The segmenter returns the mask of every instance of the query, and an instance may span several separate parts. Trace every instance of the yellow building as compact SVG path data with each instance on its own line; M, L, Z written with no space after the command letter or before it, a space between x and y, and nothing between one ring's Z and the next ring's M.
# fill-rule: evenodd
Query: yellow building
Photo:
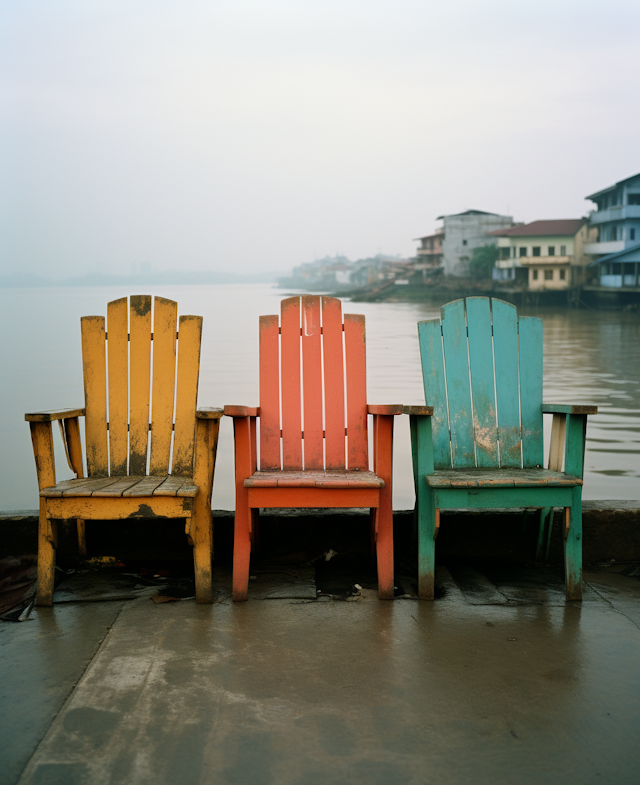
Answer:
M500 281L513 281L535 291L546 290L561 290L582 284L586 276L586 269L591 260L585 253L584 245L592 239L595 230L590 229L585 219L567 219L563 220L541 220L491 232L490 235L497 238L499 257L495 265L493 279Z

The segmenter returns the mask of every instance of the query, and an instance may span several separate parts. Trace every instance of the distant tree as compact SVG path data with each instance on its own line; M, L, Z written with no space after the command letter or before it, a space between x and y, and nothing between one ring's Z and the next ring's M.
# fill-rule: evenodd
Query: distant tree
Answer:
M473 249L472 257L469 266L469 273L472 278L480 280L481 279L491 278L494 265L499 255L499 249L494 245L487 244Z

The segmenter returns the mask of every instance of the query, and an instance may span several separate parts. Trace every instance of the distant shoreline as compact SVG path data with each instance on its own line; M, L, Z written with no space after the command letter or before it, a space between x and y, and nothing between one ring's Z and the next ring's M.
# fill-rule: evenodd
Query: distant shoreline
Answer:
M56 279L23 274L16 274L0 276L0 288L51 288L117 286L184 285L246 284L255 284L262 283L275 285L280 274L276 273L269 273L254 275L244 275L229 273L212 273L192 271L183 273L167 272L151 272L143 274L125 276L96 274Z

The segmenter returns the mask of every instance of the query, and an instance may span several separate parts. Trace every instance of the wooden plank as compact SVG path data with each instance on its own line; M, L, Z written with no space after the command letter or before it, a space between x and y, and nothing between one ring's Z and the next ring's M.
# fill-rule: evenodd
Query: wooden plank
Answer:
M441 308L441 315L445 365L446 386L449 412L449 422L451 438L451 454L453 467L467 467L475 465L473 417L469 373L469 361L464 304L464 300L457 300Z
M105 318L100 316L88 316L81 319L83 369L85 394L85 429L87 472L90 477L103 477L108 475L107 410L106 369L105 358Z
M303 429L304 463L305 469L317 470L324 468L323 431L323 402L321 328L320 296L304 295L301 301L302 330L301 335L302 357L303 417Z
M282 418L282 442L283 460L282 465L285 470L302 469L301 389L300 346L300 297L295 296L281 301L281 374Z
M433 407L432 430L434 460L436 468L442 468L451 467L451 454L449 421L445 380L442 337L442 329L440 320L431 320L418 322L418 330L425 399L427 405Z
M128 497L120 497L116 504L112 498L90 496L92 497L68 497L47 499L47 510L52 518L81 518L87 520L116 520L148 518L184 518L190 516L193 503L192 498L176 497L158 497L154 496L142 498Z
M548 469L555 471L562 471L564 460L566 429L566 415L562 414L554 414L552 421Z
M449 470L437 471L427 477L427 481L430 486L435 488L458 487L468 487L481 488L506 486L521 487L532 487L547 486L556 487L582 485L582 481L579 476L566 474L562 472L540 469L500 469L496 470L477 470L473 471L455 470ZM540 506L532 502L532 506Z
M76 488L80 488L87 484L95 482L96 478L83 478L79 479L74 479L58 482L52 487L48 487L45 494L47 498L60 497L64 495L65 491L72 490Z
M476 466L481 467L497 467L499 462L494 370L490 302L488 297L472 297L466 299L466 308L473 412L473 421L476 449Z
M125 491L131 490L145 478L141 476L130 475L130 476L121 477L117 478L116 482L102 488L94 490L92 495L98 497L121 497ZM135 493L129 495L136 495Z
M523 467L543 466L543 417L542 412L543 370L543 327L541 319L533 317L518 317L520 393L522 436L522 459Z
M166 477L162 476L144 476L142 477L138 477L138 482L130 488L123 491L122 496L125 497L136 497L151 496L157 487L165 481Z
M149 434L149 410L151 355L151 297L147 295L139 295L130 297L130 422L129 445L129 471L136 475L146 474Z
M260 396L260 464L263 469L277 469L281 468L280 407L280 379L279 320L277 315L260 316L260 366L259 370Z
M317 507L330 508L375 508L379 507L380 490L376 488L326 488L322 487L308 488L278 488L250 488L246 489L249 505L253 508L313 508Z
M100 491L117 482L122 478L114 477L107 477L95 478L96 477L85 480L81 480L71 481L70 485L62 494L62 498L73 497L87 497L92 496L95 491Z
M195 495L196 488L194 487L192 477L179 477L171 475L165 479L163 483L156 488L153 493L154 496L182 496L186 495L191 496Z
M519 391L517 313L513 305L494 298L492 302L492 316L493 322L497 409L498 417L498 434L500 450L500 467L518 467L522 466Z
M25 415L25 421L32 422L50 422L56 420L64 419L81 416L85 414L85 408L66 408L68 409L52 410L39 412L27 413Z
M30 430L36 467L39 490L52 487L56 485L56 479L52 427L50 422L30 422Z
M202 327L202 316L181 316L179 321L175 424L172 466L172 473L176 475L192 475L195 437L195 424L200 358Z
M344 320L346 382L348 461L348 469L368 470L369 466L368 453L366 382L365 319L363 315L345 314Z
M149 475L160 475L168 473L173 425L176 356L177 304L173 301L155 296L154 301L152 394L152 425Z
M543 403L542 408L543 413L553 413L576 414L583 414L587 415L592 414L597 414L598 410L598 406L586 405L579 405Z
M343 328L341 302L336 298L322 297L322 316L325 412L325 456L326 468L330 470L344 469L346 467L345 412L344 363Z
M107 351L108 373L108 403L110 475L127 475L128 443L128 309L127 297L107 303Z

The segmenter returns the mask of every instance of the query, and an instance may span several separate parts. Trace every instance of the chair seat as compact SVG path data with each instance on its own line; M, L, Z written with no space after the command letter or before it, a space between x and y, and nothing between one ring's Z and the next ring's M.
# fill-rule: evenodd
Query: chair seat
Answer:
M303 487L332 488L381 488L385 486L384 480L372 472L368 471L278 471L272 472L258 471L244 481L244 487L251 488L286 487L298 488Z
M135 476L117 476L101 478L90 478L62 481L51 487L40 490L40 497L135 497L165 496L196 497L197 490L192 477L166 475L158 476Z
M530 468L524 469L461 469L439 470L425 477L430 488L497 487L571 487L584 485L582 479L576 476L550 470Z

